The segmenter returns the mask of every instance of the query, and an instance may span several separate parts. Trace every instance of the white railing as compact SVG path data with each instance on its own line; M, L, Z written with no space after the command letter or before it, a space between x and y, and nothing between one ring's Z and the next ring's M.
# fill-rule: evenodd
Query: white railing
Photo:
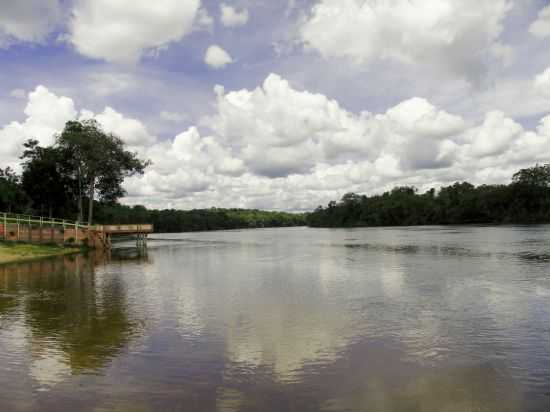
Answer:
M148 224L120 225L90 225L81 223L77 221L28 215L5 213L0 213L0 239L6 241L11 240L32 242L33 230L37 231L41 242L44 230L49 230L50 237L53 239L54 233L54 229L63 230L74 230L74 239L78 244L79 238L79 231L84 230L102 232L106 234L121 234L132 233L141 234L154 232L153 225ZM23 238L21 233L22 229L27 232L27 239Z
M40 238L42 238L43 229L51 229L51 236L53 236L53 229L74 229L75 233L75 240L78 244L79 230L83 229L88 230L92 226L75 221L53 218L47 218L39 216L7 213L0 213L0 239L9 240L24 241L21 236L21 228L27 229L28 240L32 242L32 228L39 229ZM10 235L11 230L14 230L14 235Z

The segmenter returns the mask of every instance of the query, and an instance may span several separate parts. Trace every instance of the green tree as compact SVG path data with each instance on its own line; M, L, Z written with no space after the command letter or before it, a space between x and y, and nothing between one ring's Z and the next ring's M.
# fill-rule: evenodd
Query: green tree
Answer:
M125 150L124 144L121 138L112 134L104 132L98 122L94 120L67 122L63 131L57 138L57 146L66 153L71 162L76 183L79 214L79 220L83 219L83 199L86 193L88 201L88 223L92 225L93 217L94 200L97 194L99 199L112 202L123 196L125 192L122 187L122 183L125 177L143 173L145 168L151 163L139 159L135 153Z
M329 203L327 208L320 207L307 216L308 225L316 227L336 227L444 224L491 223L550 223L550 165L537 165L531 168L522 169L513 176L512 184L506 185L482 185L477 187L467 182L457 183L441 188L438 193L433 189L419 195L414 187L398 187L381 195L367 196L348 193L337 203L333 201Z
M536 187L550 187L550 164L542 165L537 164L533 167L519 170L513 177L513 182L519 184L531 186Z
M540 221L547 214L550 207L550 164L542 165L537 164L533 167L519 170L513 177L513 191L518 194L514 200L515 209L514 215L518 217L523 221L528 222Z
M57 148L53 147L43 147L39 146L38 141L30 139L24 145L25 149L21 159L24 160L23 165L23 171L21 185L24 190L32 201L32 206L36 213L42 216L47 213L50 217L55 216L66 216L70 214L73 201L72 190L74 183L67 172L70 163L63 156L63 152Z
M4 210L10 213L16 209L19 211L27 205L27 198L21 187L19 176L9 167L0 170L0 210Z

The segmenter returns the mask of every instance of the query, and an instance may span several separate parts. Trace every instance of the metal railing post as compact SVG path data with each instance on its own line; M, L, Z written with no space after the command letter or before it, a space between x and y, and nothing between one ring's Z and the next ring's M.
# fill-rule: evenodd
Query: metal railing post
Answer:
M7 234L8 236L7 221L7 214L5 213L3 214L4 220L4 240L7 241L8 239Z

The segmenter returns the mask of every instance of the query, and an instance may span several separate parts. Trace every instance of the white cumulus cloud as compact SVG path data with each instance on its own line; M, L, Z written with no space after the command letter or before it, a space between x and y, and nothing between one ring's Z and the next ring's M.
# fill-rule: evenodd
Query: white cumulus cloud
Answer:
M550 98L550 67L543 72L539 74L535 77L534 86L536 91L541 95Z
M510 144L523 132L523 127L511 119L506 117L504 113L495 111L486 114L483 124L475 128L470 131L470 139L472 143L471 150L474 157L485 157L500 154L510 148Z
M179 41L193 29L193 25L201 4L200 0L157 0L153 1L143 0L77 0L70 24L70 40L78 52L92 58L103 59L114 62L131 63L135 62L146 53L166 46L173 42Z
M15 167L18 163L18 157L22 152L22 146L25 141L29 139L36 139L43 145L51 145L54 141L54 134L62 129L66 121L76 118L77 113L72 100L66 97L59 97L43 86L39 86L28 95L28 102L24 110L26 117L25 122L12 122L0 129L0 162Z
M39 43L43 42L59 22L62 17L62 10L60 0L31 0L9 1L0 1L0 48L7 47L16 42L22 42Z
M110 107L106 107L102 113L95 115L88 112L82 117L93 118L101 124L105 131L112 133L120 137L127 144L133 148L140 148L144 146L149 146L156 142L156 138L150 134L144 125L138 120L126 117L121 114Z
M531 34L537 37L541 38L545 38L550 36L550 6L546 6L540 11L536 20L530 25L529 30Z
M205 54L204 60L207 65L215 69L220 69L232 63L233 61L232 57L221 47L216 45L211 45L207 50Z
M18 168L19 158L23 150L23 143L29 139L37 139L41 145L46 146L53 144L55 140L55 135L62 131L67 121L78 119L96 119L102 126L106 132L113 133L119 136L128 144L131 149L136 150L142 153L146 147L150 146L156 142L156 138L148 133L146 128L140 121L126 117L116 111L110 107L106 107L102 113L96 115L91 111L84 109L78 112L72 99L64 96L59 96L49 90L44 86L40 85L33 91L28 94L28 101L24 111L26 118L21 122L12 121L0 129L0 165Z
M475 83L480 82L485 72L485 59L490 55L510 58L507 49L499 42L503 20L513 4L508 0L395 0L369 1L347 0L320 0L312 9L310 17L304 22L300 35L306 45L318 51L326 58L344 57L361 66L367 65L378 59L389 59L409 64L428 65L467 79Z
M248 9L244 9L240 11L237 10L233 7L224 3L220 4L221 20L222 24L226 27L236 27L245 25L249 19L249 13Z
M33 136L45 144L52 144L54 133L61 131L66 121L75 118L96 118L106 131L117 134L142 157L154 161L143 176L132 177L124 183L129 195L125 202L163 208L191 208L216 206L300 210L307 210L341 197L345 192L375 193L400 185L413 185L422 190L466 179L474 184L507 182L515 171L538 162L546 162L550 146L550 115L543 117L535 129L527 130L502 111L489 110L482 121L469 121L419 97L410 98L380 113L354 112L345 109L336 101L322 94L301 90L279 75L271 74L257 88L227 91L216 86L217 99L213 115L203 118L198 126L191 126L169 138L157 139L140 120L128 118L109 106L97 115L85 109L78 112L71 98L58 96L41 85L29 94L24 121L8 123L0 129L0 162L3 166L17 165L22 143ZM175 110L163 116L178 118Z
M204 8L200 8L197 13L197 15L195 19L195 29L198 30L203 30L210 31L213 29L214 25L214 19L209 15L208 11Z
M445 139L453 137L464 129L465 123L461 118L437 109L424 99L416 98L404 102L380 115L374 115L367 112L356 114L346 111L335 101L329 99L324 95L295 90L286 80L272 73L264 82L262 86L252 91L242 90L224 94L218 89L218 114L206 121L223 140L230 143L252 172L272 177L309 172L320 162L332 164L348 159L366 159L373 162L385 151L391 150L400 154L401 163L407 167L436 167Z

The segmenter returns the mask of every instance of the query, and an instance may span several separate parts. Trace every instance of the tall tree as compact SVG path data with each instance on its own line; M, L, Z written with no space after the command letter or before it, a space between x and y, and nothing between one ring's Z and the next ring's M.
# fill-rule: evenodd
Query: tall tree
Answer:
M121 138L113 134L104 132L98 122L94 120L87 120L83 121L68 121L63 131L57 138L57 146L68 154L73 167L74 177L77 184L77 194L79 213L79 219L82 220L83 214L82 208L84 195L87 194L88 204L88 224L92 224L94 201L96 194L103 200L114 201L126 194L121 185L125 177L143 173L145 169L151 162L139 159L135 153L125 150L124 144Z
M32 201L32 206L36 213L43 215L48 214L51 218L54 214L60 216L66 216L71 212L73 200L73 191L74 183L70 175L67 171L70 166L68 161L64 157L62 151L54 147L41 147L37 140L30 139L24 145L25 149L21 158L23 161L23 171L21 184L23 189Z
M518 184L535 187L550 187L550 164L542 165L537 164L533 167L519 170L513 177L513 182Z
M20 177L9 167L0 170L0 210L10 213L16 209L21 212L28 202L25 194L20 185Z

